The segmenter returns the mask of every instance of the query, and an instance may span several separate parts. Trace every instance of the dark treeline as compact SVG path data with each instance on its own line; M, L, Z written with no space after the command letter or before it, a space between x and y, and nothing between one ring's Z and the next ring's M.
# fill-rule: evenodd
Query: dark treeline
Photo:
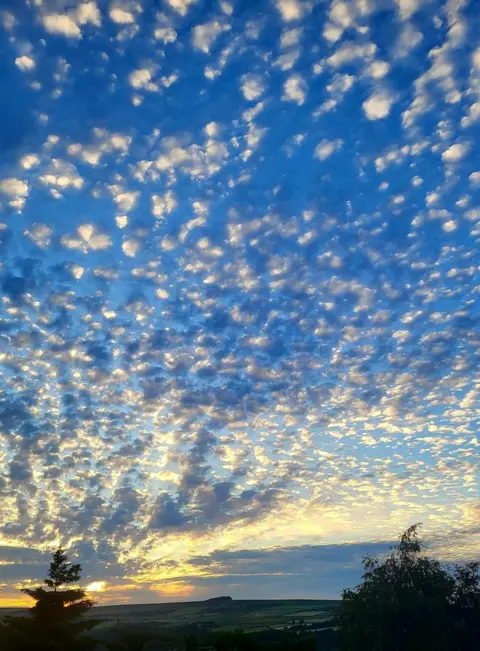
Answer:
M24 591L36 602L26 617L7 617L0 625L0 651L156 651L163 649L190 651L213 649L221 651L475 651L480 648L480 563L446 566L425 554L424 546L418 536L418 524L407 530L385 558L370 557L364 558L364 572L361 583L353 589L344 590L338 608L330 621L308 625L303 620L282 630L270 629L247 633L242 630L215 632L206 625L190 624L186 626L160 630L152 625L120 625L113 630L94 632L100 621L84 616L95 604L81 588L72 588L80 579L81 567L68 561L66 554L61 550L55 551L44 587Z

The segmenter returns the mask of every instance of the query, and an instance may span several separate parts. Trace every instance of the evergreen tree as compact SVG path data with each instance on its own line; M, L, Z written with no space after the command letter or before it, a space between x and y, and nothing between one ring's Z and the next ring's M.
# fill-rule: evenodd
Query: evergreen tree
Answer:
M69 563L67 554L59 548L53 555L47 578L43 581L49 590L42 587L21 590L35 601L35 605L31 608L28 618L10 618L7 623L7 633L12 651L78 651L90 648L93 642L82 634L98 624L98 622L84 619L85 613L94 606L94 601L88 597L83 589L71 586L80 580L81 565Z

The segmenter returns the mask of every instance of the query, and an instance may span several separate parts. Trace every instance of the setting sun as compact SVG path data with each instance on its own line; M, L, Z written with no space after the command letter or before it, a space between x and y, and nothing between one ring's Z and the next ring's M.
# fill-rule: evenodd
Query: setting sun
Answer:
M89 592L104 592L106 583L103 581L97 581L91 583L86 587L86 591Z

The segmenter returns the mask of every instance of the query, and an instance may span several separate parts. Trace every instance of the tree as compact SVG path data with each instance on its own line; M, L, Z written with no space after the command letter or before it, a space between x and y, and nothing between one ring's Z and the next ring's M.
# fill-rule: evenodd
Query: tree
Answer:
M96 604L88 597L83 589L68 586L79 582L81 574L81 566L69 562L67 554L60 548L53 555L48 574L43 583L51 590L42 587L21 590L37 602L30 610L29 616L24 618L10 618L7 623L7 634L11 648L15 651L67 651L88 649L92 640L82 635L100 622L84 619L85 613ZM62 590L62 585L67 588Z
M480 646L480 562L470 562L464 566L454 565L454 571L455 585L452 603L453 624L452 631L455 651L469 651Z
M408 528L383 562L376 557L367 556L364 560L364 572L361 584L352 590L343 590L341 605L336 620L344 650L395 651L424 651L429 648L438 651L465 651L473 648L475 611L478 615L479 584L478 564L471 563L463 567L455 566L453 572L442 566L440 562L424 555L424 545L418 537L419 524ZM470 645L465 645L467 639Z

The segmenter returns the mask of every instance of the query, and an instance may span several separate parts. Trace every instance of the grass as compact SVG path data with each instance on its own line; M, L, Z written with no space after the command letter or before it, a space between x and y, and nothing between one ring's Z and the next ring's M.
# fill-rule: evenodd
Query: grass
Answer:
M103 620L101 628L111 628L119 625L132 624L136 625L147 624L157 627L173 627L194 624L207 626L212 630L233 630L240 627L246 631L263 630L269 628L282 628L303 619L305 624L317 623L329 620L338 603L332 600L237 600L218 603L204 602L186 602L180 603L109 606L102 606L92 609L90 617Z
M98 629L106 630L125 625L145 625L156 628L178 627L195 624L207 627L212 631L242 629L251 632L270 628L281 629L303 620L306 625L328 621L338 605L337 601L329 600L226 600L219 602L210 601L106 606L99 606L92 609L88 615L89 618L103 620ZM7 615L26 614L26 609L14 609L0 608L0 620Z

